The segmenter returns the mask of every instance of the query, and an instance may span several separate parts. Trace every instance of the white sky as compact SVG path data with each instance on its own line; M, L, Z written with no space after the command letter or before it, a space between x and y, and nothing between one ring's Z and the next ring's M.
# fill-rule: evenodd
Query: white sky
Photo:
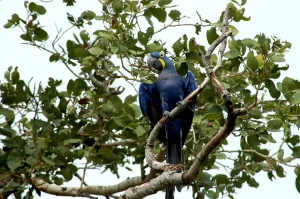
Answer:
M0 0L0 43L3 47L0 51L1 62L0 69L0 80L3 80L4 71L10 66L18 66L22 78L28 82L32 76L34 82L42 82L46 84L50 76L56 79L63 79L65 87L69 78L74 78L62 63L50 63L48 53L26 45L21 45L22 40L20 38L21 30L17 28L12 30L5 30L3 26L14 12L18 14L24 19L26 16L26 12L23 6L23 1L17 0ZM300 41L297 26L300 16L299 8L300 6L300 1L294 0L277 1L271 0L247 0L249 1L246 5L246 16L251 16L250 22L242 22L237 25L239 32L238 38L252 38L259 33L264 33L268 36L274 35L292 43L292 50L285 56L290 66L289 71L283 74L287 76L299 79L300 70L297 66L297 60L300 50ZM241 189L237 190L235 198L239 199L268 198L278 199L285 198L300 198L295 186L295 176L293 169L284 167L287 172L287 178L278 178L272 182L267 178L267 174L264 171L254 177L260 185L257 189L248 187L246 184ZM97 13L101 11L101 4L96 0L77 0L76 7L66 7L62 4L62 0L54 0L54 2L46 4L47 14L39 19L50 35L49 44L53 39L56 33L54 22L60 27L64 29L70 27L66 19L66 11L78 17L84 10L92 10ZM196 23L198 19L196 14L196 10L200 13L202 17L211 20L212 22L216 21L228 2L223 0L186 0L184 1L176 0L172 3L180 6L176 8L184 15L191 17L183 21L186 23ZM139 168L135 166L131 166L135 172L129 172L120 168L121 180L107 173L100 176L100 171L92 171L87 174L86 180L89 185L108 185L117 183L128 177L139 175ZM162 32L153 39L158 39L167 40L167 45L172 45L182 34L187 34L189 38L194 36L194 27L171 28ZM239 140L231 136L228 138L230 149L239 149ZM78 33L78 29L73 29L63 37L60 43L63 47L68 38L73 39L72 32ZM191 193L185 189L180 193L176 192L176 198L191 198ZM206 45L205 32L201 32L201 36L196 36L197 42ZM164 193L160 192L155 195L146 197L150 199L159 198L164 198ZM100 22L96 26L86 27L91 33L95 30L101 28ZM58 197L42 193L42 198L67 198L65 197ZM79 186L79 181L75 179L68 184L72 186ZM274 137L277 141L281 137L281 133L274 133ZM142 27L147 28L149 24L142 24ZM134 92L130 87L127 92ZM276 146L269 146L272 149ZM211 171L215 173L219 171Z

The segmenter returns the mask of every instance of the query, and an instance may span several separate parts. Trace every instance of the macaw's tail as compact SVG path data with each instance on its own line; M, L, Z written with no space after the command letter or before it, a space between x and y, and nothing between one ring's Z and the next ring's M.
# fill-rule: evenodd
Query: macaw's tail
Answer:
M176 144L170 141L170 139L167 139L167 158L167 162L171 164L177 165L182 163L182 151L181 142L179 145L178 143ZM166 190L166 195L165 199L174 199L174 191L175 191L174 187L168 187ZM178 189L179 191L182 189Z
M165 199L174 199L174 188L172 188L168 187L166 190L166 192Z

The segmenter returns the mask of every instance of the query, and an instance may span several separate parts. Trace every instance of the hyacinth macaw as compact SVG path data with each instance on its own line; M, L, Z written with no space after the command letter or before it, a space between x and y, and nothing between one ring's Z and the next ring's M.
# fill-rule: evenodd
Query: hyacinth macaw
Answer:
M197 83L194 76L191 72L188 72L185 78L182 78L176 71L175 65L173 63L163 52L152 52L148 57L147 62L148 68L158 70L160 73L156 82L151 84L141 83L139 90L139 101L142 113L150 121L152 129L158 121L162 118L162 116L170 111L181 101L197 88ZM185 110L180 113L177 117L170 120L166 123L165 127L161 128L160 132L158 136L158 140L166 145L166 162L172 164L183 164L183 159L182 148L184 144L191 127L196 103L196 99L195 97ZM166 199L174 199L174 188L168 188L166 192Z

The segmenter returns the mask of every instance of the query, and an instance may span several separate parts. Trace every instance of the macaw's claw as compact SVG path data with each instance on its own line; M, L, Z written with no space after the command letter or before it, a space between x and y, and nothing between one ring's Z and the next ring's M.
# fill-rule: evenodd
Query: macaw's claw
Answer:
M165 111L163 114L163 116L167 117L168 119L170 116L170 112L169 111Z

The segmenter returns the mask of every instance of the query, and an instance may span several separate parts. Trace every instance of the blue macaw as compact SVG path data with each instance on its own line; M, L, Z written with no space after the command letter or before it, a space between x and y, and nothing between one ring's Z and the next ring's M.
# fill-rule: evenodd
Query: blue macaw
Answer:
M156 82L152 84L142 83L139 88L139 101L142 113L150 121L152 129L158 121L162 118L162 116L172 110L175 106L197 88L197 83L192 72L188 72L185 78L182 78L176 71L175 65L173 63L163 52L152 52L148 57L147 62L148 68L158 70L160 73ZM182 148L184 144L191 127L196 103L196 96L188 106L188 107L175 118L172 119L166 123L165 128L161 128L160 132L157 138L158 140L166 145L166 162L175 165L179 164L183 164L183 159ZM166 189L166 199L174 199L174 187Z

